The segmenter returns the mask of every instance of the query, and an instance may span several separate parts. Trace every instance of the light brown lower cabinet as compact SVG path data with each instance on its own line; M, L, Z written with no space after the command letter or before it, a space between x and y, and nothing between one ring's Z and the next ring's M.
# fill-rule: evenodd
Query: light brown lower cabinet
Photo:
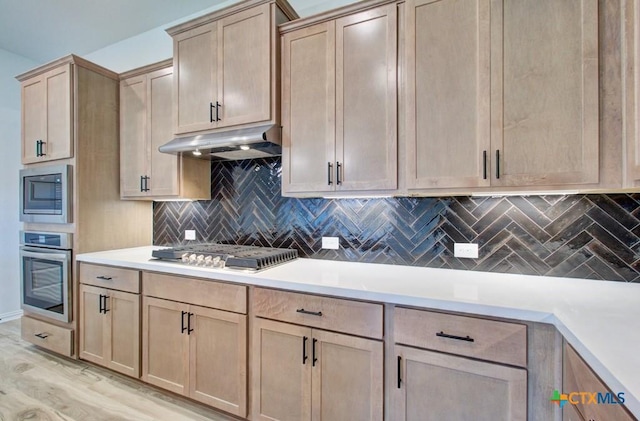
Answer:
M146 382L176 393L184 395L211 406L242 417L246 416L246 396L247 378L246 349L247 345L246 330L246 315L145 296L143 300L142 379Z
M327 420L383 420L383 341L368 339L274 321L256 318L253 325L253 352L252 356L253 378L253 420L279 420L284 421Z
M425 350L396 345L395 350L397 361L397 375L391 419L401 421L458 420L514 421L527 419L527 370Z
M80 284L80 335L79 342L80 350L79 354L80 358L136 378L140 378L140 295L82 284Z
M590 367L569 344L565 344L564 348L563 369L563 393L567 394L569 401L564 405L563 414L565 420L599 420L633 421L637 419L627 411L622 404L624 402L617 403L617 391L609 389ZM587 395L583 396L579 394L572 395L572 392L584 392L600 394L602 400L608 399L609 404L592 402ZM567 414L571 415L567 419Z

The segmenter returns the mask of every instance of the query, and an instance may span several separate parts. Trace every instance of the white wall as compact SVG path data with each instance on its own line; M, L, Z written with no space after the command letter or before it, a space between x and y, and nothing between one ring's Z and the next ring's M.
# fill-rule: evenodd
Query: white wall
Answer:
M21 227L19 220L18 200L19 190L18 172L21 167L20 102L20 85L15 76L34 67L39 64L24 57L0 49L0 196L1 200L0 209L0 318L5 320L20 314L20 286L19 277L18 234Z

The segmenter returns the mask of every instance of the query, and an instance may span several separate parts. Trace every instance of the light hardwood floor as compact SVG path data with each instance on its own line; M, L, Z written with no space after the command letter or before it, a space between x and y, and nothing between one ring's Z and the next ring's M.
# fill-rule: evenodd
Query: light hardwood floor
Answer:
M0 421L36 420L41 421L122 421L126 420L137 421L163 420L180 421L198 420L231 421L235 419L224 416L197 404L146 385L140 382L81 361L75 361L57 356L29 344L20 338L20 321L0 322Z

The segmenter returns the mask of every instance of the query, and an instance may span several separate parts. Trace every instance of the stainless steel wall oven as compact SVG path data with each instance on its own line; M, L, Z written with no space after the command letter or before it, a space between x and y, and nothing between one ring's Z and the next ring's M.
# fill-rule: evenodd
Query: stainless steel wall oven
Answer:
M72 234L64 233L21 231L20 236L21 303L24 310L64 322L70 322L71 316Z

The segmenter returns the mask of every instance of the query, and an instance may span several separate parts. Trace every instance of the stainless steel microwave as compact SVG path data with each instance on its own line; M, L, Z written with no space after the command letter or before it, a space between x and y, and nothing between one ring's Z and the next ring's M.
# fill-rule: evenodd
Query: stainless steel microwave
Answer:
M43 223L73 223L72 212L72 165L53 165L30 168L20 169L20 220L24 222Z

